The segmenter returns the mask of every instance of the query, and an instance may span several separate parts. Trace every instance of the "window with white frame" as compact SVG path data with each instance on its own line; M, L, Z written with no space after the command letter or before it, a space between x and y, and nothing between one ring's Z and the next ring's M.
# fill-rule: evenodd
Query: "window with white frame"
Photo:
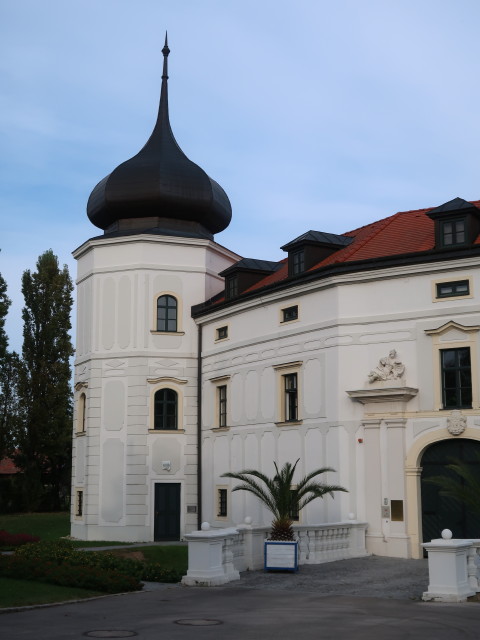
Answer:
M300 392L300 377L302 362L295 362L293 363L284 364L274 366L277 372L278 378L278 419L276 423L278 426L297 423L301 423L300 409L301 405Z
M442 377L442 397L444 409L472 408L472 383L470 349L469 346L460 348L440 349Z
M297 320L299 316L298 305L294 305L281 309L281 322L286 323L291 322Z
M217 341L224 340L228 338L228 326L217 327L215 334L215 340Z
M82 518L84 513L84 493L83 489L75 489L75 509L74 514L75 518Z
M84 434L86 431L86 397L85 393L81 393L78 399L77 408L77 415L76 434Z
M283 376L284 384L284 422L298 421L298 378L297 373L290 373Z
M178 303L176 298L171 295L162 295L157 298L157 304L156 331L161 332L177 332L178 310Z
M480 409L479 384L479 374L477 361L479 324L467 326L451 321L437 328L424 331L432 338L433 376L434 410L475 409Z
M221 429L227 429L229 426L229 387L230 375L213 378L209 381L213 384L213 393L212 397L214 404L213 411L214 411L212 428Z
M157 378L148 378L147 382L153 386L150 396L149 427L149 433L158 433L174 431L180 433L184 433L183 422L183 394L182 387L187 384L187 380L174 377L162 376Z
M227 487L217 487L216 503L217 513L216 511L217 518L228 518L228 491Z
M162 388L155 392L154 399L154 430L178 430L178 396L177 392L169 388Z
M470 297L470 278L460 280L439 282L436 283L435 294L436 299L454 298L463 297Z
M217 397L218 427L223 428L227 427L227 384L222 384L217 387Z

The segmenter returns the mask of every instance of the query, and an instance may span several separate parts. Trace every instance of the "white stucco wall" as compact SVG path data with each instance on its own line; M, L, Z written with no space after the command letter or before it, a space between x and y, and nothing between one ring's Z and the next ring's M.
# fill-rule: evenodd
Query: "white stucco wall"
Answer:
M407 457L419 437L431 433L431 440L451 437L446 428L448 411L439 410L439 356L434 336L424 333L452 321L466 327L480 324L478 298L480 275L477 259L468 258L444 264L438 263L350 274L298 286L283 292L270 293L199 318L204 334L202 384L203 390L204 504L205 519L221 525L216 516L216 488L221 485L234 486L236 482L221 478L221 473L255 467L271 475L274 459L281 463L299 458L298 477L326 464L338 470L326 479L346 486L350 493L312 502L301 516L303 523L323 523L346 519L350 512L369 523L367 538L371 553L406 557L419 555L421 538L418 498L419 471L414 482L407 483ZM369 384L368 373L394 348L406 368L405 378L397 385L419 389L408 400L360 403L349 397L347 390L370 390L388 383ZM299 385L299 424L278 426L281 389L278 383L281 372L277 367L297 362ZM258 524L269 524L270 517L247 493L231 493L229 524L239 523L248 515ZM466 299L435 299L434 286L437 281L466 279L471 277L471 296ZM228 430L215 430L215 384L223 375L229 388ZM469 338L474 346L478 336L453 328L437 338L437 343L454 346ZM394 522L382 512L381 506L390 506L391 499L404 501L404 521ZM299 320L282 324L281 309L298 303ZM471 427L480 430L478 403L471 409L462 411ZM229 339L215 342L217 327L228 325ZM479 370L478 350L472 349L472 372Z
M74 254L78 261L78 306L75 380L78 390L86 395L86 429L84 435L78 436L74 427L73 479L74 503L76 489L84 492L84 512L81 518L72 517L72 535L82 539L153 540L154 485L158 482L173 482L181 484L181 535L197 527L196 513L187 513L187 506L197 506L196 470L197 390L197 328L191 317L191 306L222 290L223 281L217 274L237 260L237 256L213 242L196 239L144 235L92 240L81 246ZM174 389L179 395L179 416L178 433L148 432L152 426L152 394L161 385ZM179 321L176 335L156 333L156 297L165 292L175 295L179 303ZM164 460L171 464L170 471L163 468Z

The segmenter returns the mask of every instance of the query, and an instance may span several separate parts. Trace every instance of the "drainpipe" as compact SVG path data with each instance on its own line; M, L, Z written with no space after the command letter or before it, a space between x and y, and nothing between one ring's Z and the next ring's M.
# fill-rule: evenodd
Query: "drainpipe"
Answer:
M197 359L197 497L197 524L198 530L201 530L202 518L202 326L200 322L198 326Z

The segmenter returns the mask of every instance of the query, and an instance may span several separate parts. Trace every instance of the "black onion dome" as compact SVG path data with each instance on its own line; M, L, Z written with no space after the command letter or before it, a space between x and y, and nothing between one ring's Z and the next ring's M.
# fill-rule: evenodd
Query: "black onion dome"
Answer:
M87 214L92 223L107 233L116 231L133 233L142 230L165 232L171 235L206 236L220 232L228 226L232 213L230 202L224 190L197 165L187 158L176 142L170 125L168 112L167 61L169 50L166 37L163 51L164 61L160 102L158 118L150 138L138 154L120 165L96 185L88 199Z

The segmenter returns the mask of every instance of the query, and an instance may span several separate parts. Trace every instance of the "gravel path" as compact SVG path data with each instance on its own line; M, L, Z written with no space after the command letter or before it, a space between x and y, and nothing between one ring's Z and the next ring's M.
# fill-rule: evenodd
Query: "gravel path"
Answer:
M428 565L426 559L416 560L369 556L367 557L345 560L315 565L301 565L298 573L284 572L266 572L262 571L242 572L240 581L229 582L224 588L239 588L308 591L314 591L323 596L359 596L419 600L428 586Z

